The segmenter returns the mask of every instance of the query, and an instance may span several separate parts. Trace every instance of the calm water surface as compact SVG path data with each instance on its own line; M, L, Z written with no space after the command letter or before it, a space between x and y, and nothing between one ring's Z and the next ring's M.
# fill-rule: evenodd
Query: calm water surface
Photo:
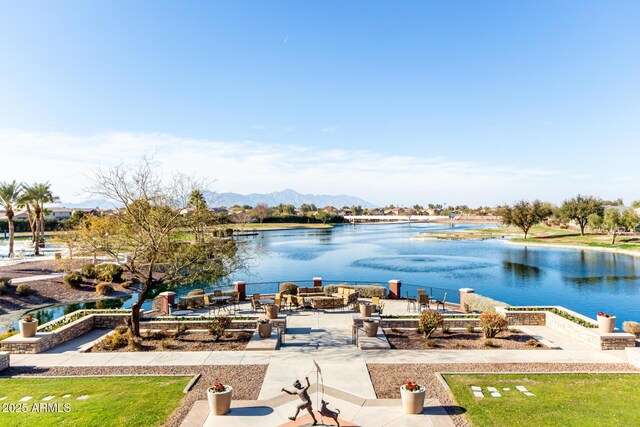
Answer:
M251 266L251 274L235 278L250 282L312 279L315 275L331 280L358 280L384 283L392 279L399 279L404 283L453 289L472 286L478 293L515 305L562 305L593 318L599 310L618 315L618 326L625 320L640 320L640 259L616 254L567 249L554 249L513 245L501 240L467 241L421 241L412 239L420 232L450 229L450 225L408 224L373 224L371 225L344 226L323 230L297 230L264 232L245 240L255 253ZM479 226L455 225L456 230ZM457 295L449 293L448 299L457 300ZM411 287L403 288L403 295L405 289L415 292Z
M449 230L449 225L409 224L341 225L333 229L273 231L262 232L255 236L242 238L252 255L249 274L235 276L232 280L244 280L248 282L293 281L310 280L315 276L323 277L325 284L346 281L375 282L385 284L393 278L403 281L403 296L407 290L414 296L417 288L405 284L445 289L433 289L432 294L441 299L448 290L447 300L458 302L458 288L471 287L479 293L512 305L562 305L593 318L600 311L617 314L619 328L624 320L640 320L640 259L623 255L567 249L553 249L509 244L502 240L466 241L422 241L413 239L422 231ZM44 309L33 313L44 323L80 308L129 308L134 299L63 305ZM278 284L248 287L247 292L273 292ZM479 225L455 225L456 229L479 227ZM190 289L180 288L177 295L185 294ZM151 304L148 300L142 307L149 309Z

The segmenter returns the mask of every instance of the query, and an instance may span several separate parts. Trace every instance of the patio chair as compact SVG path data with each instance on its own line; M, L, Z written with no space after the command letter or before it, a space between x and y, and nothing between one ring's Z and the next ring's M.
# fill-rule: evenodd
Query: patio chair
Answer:
M219 310L219 307L216 301L212 301L209 296L210 295L205 295L203 296L204 304L204 308L207 308L209 311L209 317L211 317L211 312L213 308L213 311L214 315L216 315L216 310Z
M407 308L407 312L410 312L412 307L414 312L416 311L416 304L417 300L414 298L409 297L409 292L407 291L406 290Z
M380 298L378 297L372 297L371 299L371 303L374 308L374 309L376 312L380 312Z
M282 308L282 299L280 295L280 293L276 293L274 297L274 305L279 306L277 307Z
M436 310L438 310L438 306L442 306L442 310L445 311L445 305L446 301L447 293L445 292L442 300L437 300L435 301L436 305Z
M252 309L255 313L256 312L263 309L263 305L258 301L259 299L259 294L254 294L251 299L251 303ZM257 299L256 296L256 295L258 295Z
M417 291L417 295L426 295L426 290L424 289L418 289Z
M292 295L288 294L284 294L284 305L291 311L293 307L299 308L299 303L296 297Z
M430 309L429 300L429 296L425 294L419 294L419 308L421 312L424 306L428 311Z

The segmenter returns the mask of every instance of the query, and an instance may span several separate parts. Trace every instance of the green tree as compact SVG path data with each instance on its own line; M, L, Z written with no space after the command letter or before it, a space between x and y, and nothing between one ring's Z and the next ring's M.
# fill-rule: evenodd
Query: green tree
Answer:
M202 240L209 212L206 200L201 190L199 189L192 189L187 206L193 209L189 219L190 219L191 227L194 233L196 243Z
M0 200L5 210L5 214L7 218L9 231L9 240L8 257L13 259L14 253L14 242L15 238L14 219L15 214L14 210L20 203L22 195L23 187L14 180L11 182L4 182L0 183Z
M627 209L622 212L621 217L621 222L624 228L629 231L633 231L637 228L640 223L640 218L633 209Z
M44 183L36 183L29 187L28 192L28 198L34 206L34 217L36 228L35 237L36 235L35 248L35 255L39 255L39 248L41 243L44 242L44 228L46 211L45 210L45 204L58 202L59 198L53 195L50 184L48 182Z
M276 208L277 211L279 215L283 216L290 215L295 215L295 208L296 207L291 204L279 204Z
M622 218L619 211L616 209L607 209L604 213L602 224L602 228L613 237L611 243L614 246L616 238L621 227L623 227Z
M184 194L176 194L175 180L165 184L157 175L148 159L135 166L120 166L105 171L101 170L96 171L90 191L96 196L112 201L121 207L115 215L105 216L109 224L101 224L109 229L109 233L103 233L104 243L100 250L126 271L133 279L142 282L142 289L131 309L130 328L135 335L140 336L140 308L151 291L160 286L178 286L196 283L214 283L242 267L243 257L233 239L205 235L200 242L185 242L177 237L185 227L185 217L181 212L186 208L191 192L195 189L195 185ZM189 186L181 185L185 191Z
M522 200L516 203L512 206L506 206L502 211L502 220L505 225L513 225L523 230L525 239L526 239L529 231L533 226L539 223L551 213L548 205L538 200L531 202Z
M353 215L362 215L364 210L363 210L362 206L358 205L355 205L351 207L351 211Z
M603 220L603 218L599 215L595 213L593 213L588 216L588 225L594 230L598 231L602 230Z
M636 200L632 202L631 207L635 209L640 208L640 200Z
M578 196L564 201L560 209L561 216L566 220L574 220L579 226L581 231L581 235L584 235L584 229L587 224L589 216L594 213L603 216L604 208L602 201L598 198L591 196L578 195Z
M315 213L314 217L319 220L324 224L331 219L331 215L327 212L324 210L319 210Z

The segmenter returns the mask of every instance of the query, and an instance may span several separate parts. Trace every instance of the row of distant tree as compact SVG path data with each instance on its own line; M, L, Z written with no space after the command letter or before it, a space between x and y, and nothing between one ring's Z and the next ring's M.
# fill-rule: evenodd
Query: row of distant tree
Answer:
M640 218L634 209L640 208L640 201L633 202L631 208L619 209L624 206L621 199L611 202L592 196L576 195L578 196L566 200L559 206L537 200L531 202L522 200L512 205L500 208L500 214L505 225L513 225L523 230L525 239L530 229L537 224L546 221L552 225L558 225L562 223L573 222L580 228L580 232L583 236L588 225L594 232L606 232L612 236L612 244L615 244L616 237L623 231L630 232L635 231L640 224Z

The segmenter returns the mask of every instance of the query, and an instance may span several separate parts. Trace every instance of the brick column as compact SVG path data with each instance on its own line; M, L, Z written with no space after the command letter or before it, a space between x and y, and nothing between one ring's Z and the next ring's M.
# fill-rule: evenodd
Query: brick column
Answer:
M314 277L313 279L313 283L314 287L322 287L322 278L320 277Z
M388 298L391 299L401 299L401 281L399 280L391 280L387 283L389 283L389 293Z
M459 288L460 298L460 310L463 312L468 312L465 307L466 297L467 294L475 293L475 290L471 288L461 288L460 290Z
M168 315L170 311L169 307L173 306L175 302L175 298L176 292L166 291L161 293L157 296L161 297L159 310L163 315Z
M239 301L246 301L246 282L242 281L235 281L233 283L235 291L237 292L239 297Z

